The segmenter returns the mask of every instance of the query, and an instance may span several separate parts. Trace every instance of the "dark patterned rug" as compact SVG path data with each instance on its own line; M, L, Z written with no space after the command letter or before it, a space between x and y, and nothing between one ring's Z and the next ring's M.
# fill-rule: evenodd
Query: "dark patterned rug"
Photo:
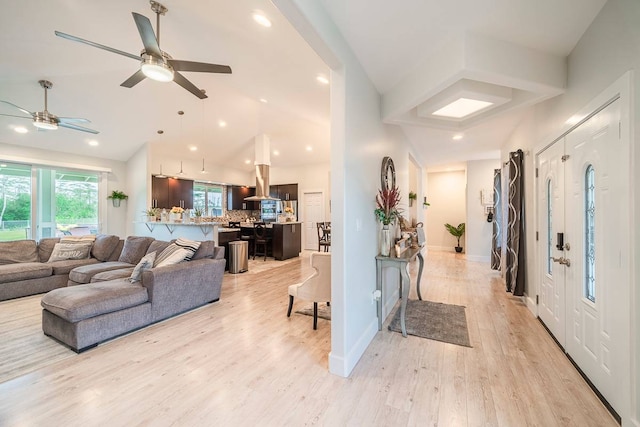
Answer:
M331 320L331 307L326 305L326 303L318 303L318 318L326 319L327 320ZM296 311L294 312L296 313L314 317L313 316L313 305L312 305Z
M469 337L464 306L453 305L428 301L412 300L407 300L407 306L405 319L407 334L462 346L471 347ZM400 307L399 305L388 327L390 331L401 332L400 321Z

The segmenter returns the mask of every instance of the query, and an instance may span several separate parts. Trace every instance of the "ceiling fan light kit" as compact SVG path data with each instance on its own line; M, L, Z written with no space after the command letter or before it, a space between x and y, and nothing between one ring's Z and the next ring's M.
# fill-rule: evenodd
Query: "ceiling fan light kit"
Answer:
M47 91L53 87L53 83L47 80L39 80L39 83L44 90L44 110L40 112L31 112L7 101L0 100L1 102L17 109L31 116L32 122L36 128L44 130L56 130L60 127L96 134L98 134L98 131L77 125L76 123L90 123L89 120L82 118L60 117L50 113L48 110L48 100ZM28 119L29 117L11 115L7 114L0 114L3 116L14 117Z
M232 74L230 66L207 63L179 60L175 60L167 53L160 49L160 16L165 14L168 10L165 6L155 1L150 1L152 11L156 14L156 31L155 33L150 21L146 16L133 12L132 14L144 47L139 56L61 32L55 31L56 36L73 41L82 43L114 53L141 61L139 70L122 83L121 86L131 88L136 85L147 77L153 80L164 82L174 81L200 99L207 98L206 94L180 73L180 71L192 72L219 73Z

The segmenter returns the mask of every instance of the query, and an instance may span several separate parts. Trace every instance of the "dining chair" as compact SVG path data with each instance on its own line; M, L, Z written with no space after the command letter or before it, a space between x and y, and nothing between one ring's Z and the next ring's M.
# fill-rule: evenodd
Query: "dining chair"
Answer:
M290 317L295 297L309 301L313 301L314 305L313 330L317 330L318 302L325 302L330 306L331 296L331 253L326 253L319 252L315 253L311 253L310 262L315 272L301 283L290 285L288 289L289 299L289 304L287 313L287 317Z
M318 242L318 252L321 252L321 249L324 248L324 252L329 252L331 244L331 237L330 226L327 228L326 223L322 222L317 222Z

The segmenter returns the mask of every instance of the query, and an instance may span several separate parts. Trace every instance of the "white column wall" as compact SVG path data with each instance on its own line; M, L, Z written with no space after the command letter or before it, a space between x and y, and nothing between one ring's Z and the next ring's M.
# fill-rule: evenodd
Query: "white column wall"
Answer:
M383 156L392 156L398 173L398 185L403 192L408 192L407 166L409 147L407 140L399 127L386 125L381 122L381 103L380 96L347 44L319 2L300 0L275 0L273 2L331 68L331 155L332 235L332 344L329 358L330 372L347 377L377 332L377 319L372 294L375 289L375 257L378 251L378 224L373 213L375 206L374 198L380 185L380 167Z
M490 262L490 258L493 232L493 224L486 221L487 217L485 211L485 207L481 203L481 191L486 190L493 195L493 187L494 169L500 168L500 162L497 158L496 160L485 160L471 161L467 162L467 192L466 215L466 258L471 261Z

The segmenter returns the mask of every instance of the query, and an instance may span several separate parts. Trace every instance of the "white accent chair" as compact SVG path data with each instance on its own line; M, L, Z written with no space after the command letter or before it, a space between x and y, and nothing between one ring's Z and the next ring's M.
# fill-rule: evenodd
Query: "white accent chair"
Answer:
M289 297L289 303L287 317L290 317L293 305L294 297L314 302L313 330L317 330L318 302L325 302L330 306L331 294L331 253L326 252L312 252L310 260L311 264L315 271L311 276L301 283L290 285L288 289Z

